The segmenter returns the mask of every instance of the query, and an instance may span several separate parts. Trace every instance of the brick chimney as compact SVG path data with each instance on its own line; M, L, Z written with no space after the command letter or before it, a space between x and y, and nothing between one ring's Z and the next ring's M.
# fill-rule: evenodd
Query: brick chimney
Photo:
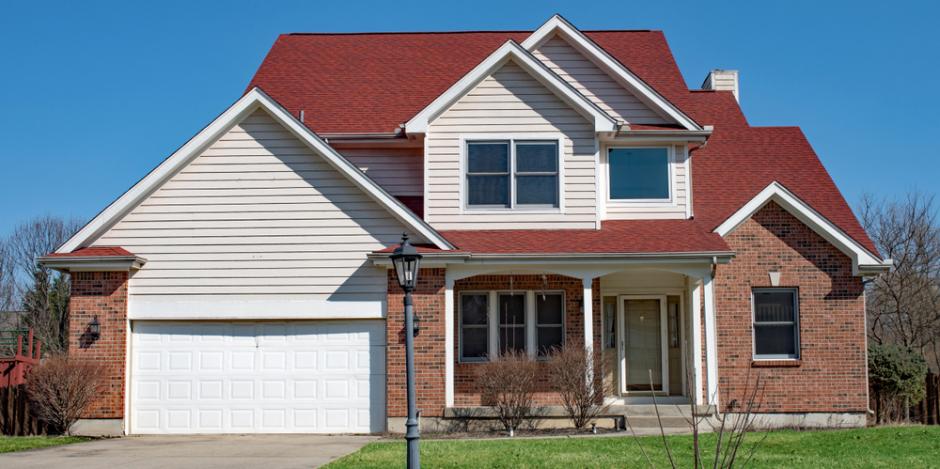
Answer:
M739 75L737 70L729 70L713 69L707 76L702 85L702 89L707 90L731 91L738 102L740 101L739 96Z

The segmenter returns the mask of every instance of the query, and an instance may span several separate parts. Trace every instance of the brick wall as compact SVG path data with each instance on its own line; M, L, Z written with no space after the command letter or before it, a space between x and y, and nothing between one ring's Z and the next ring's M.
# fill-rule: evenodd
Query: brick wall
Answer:
M442 416L445 401L444 390L445 371L444 348L444 281L445 269L433 269L421 269L416 290L412 295L415 313L420 320L421 331L415 339L416 392L417 406L423 416ZM389 270L388 274L387 361L387 417L405 417L407 413L404 319L403 293L396 280L394 270Z
M867 399L863 286L860 278L852 276L851 260L833 246L776 204L770 203L727 236L726 240L736 254L731 264L717 266L715 278L719 366L719 392L722 406L734 398L744 402L744 388L748 379L753 383L759 373L763 384L762 410L768 412L862 412L867 410ZM800 360L796 362L756 363L752 362L752 320L751 287L770 287L769 271L781 271L780 287L798 287L799 296Z
M582 279L555 275L546 275L544 279L542 275L482 275L461 280L455 283L455 343L454 358L458 361L455 365L455 406L473 406L481 404L480 390L476 384L476 376L482 363L459 363L459 329L458 319L459 295L461 291L488 291L492 290L507 291L511 288L517 291L537 290L564 291L566 308L565 315L565 339L567 344L576 344L583 347L584 328L583 315L580 307L583 294ZM601 311L599 289L599 280L595 279L593 286L594 349L601 350ZM539 383L536 402L540 404L560 404L558 397L554 391L546 372ZM603 376L598 360L595 375L599 383Z
M69 356L98 361L104 368L105 375L97 397L83 418L124 418L125 365L127 341L126 319L127 315L127 272L73 272L71 276L71 294L69 306ZM100 337L95 341L87 332L88 326L96 316L100 325Z

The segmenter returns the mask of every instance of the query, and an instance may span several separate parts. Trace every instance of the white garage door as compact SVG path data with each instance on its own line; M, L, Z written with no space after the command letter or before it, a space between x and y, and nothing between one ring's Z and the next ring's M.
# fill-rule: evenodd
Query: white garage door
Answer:
M385 329L383 321L235 322L190 322L134 321L132 328L131 400L130 433L363 433L384 431L385 421Z

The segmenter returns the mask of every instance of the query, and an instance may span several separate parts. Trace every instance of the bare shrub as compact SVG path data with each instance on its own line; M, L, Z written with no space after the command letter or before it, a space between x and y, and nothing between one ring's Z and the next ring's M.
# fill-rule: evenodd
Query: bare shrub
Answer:
M583 429L593 420L607 411L608 406L603 405L603 390L595 380L588 381L587 377L595 362L595 353L588 353L583 347L573 346L554 350L549 360L549 374L553 383L557 388L565 411L576 429Z
M27 389L31 404L39 418L47 423L53 431L68 433L71 426L89 406L102 380L103 372L102 366L96 362L71 358L65 355L57 355L46 359L39 365L30 371L27 382Z
M538 415L534 406L534 393L535 385L538 375L538 364L524 353L515 351L503 354L498 360L487 362L480 367L478 381L482 391L483 403L493 407L499 421L507 432L513 433L524 424Z

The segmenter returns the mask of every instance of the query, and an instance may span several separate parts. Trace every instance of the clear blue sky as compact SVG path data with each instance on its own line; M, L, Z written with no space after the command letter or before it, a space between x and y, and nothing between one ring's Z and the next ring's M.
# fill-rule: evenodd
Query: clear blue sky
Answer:
M557 11L582 29L663 29L689 85L696 89L710 68L729 68L741 70L742 104L752 125L800 125L853 207L864 191L892 197L914 188L936 193L940 162L937 138L940 121L940 43L936 31L940 2L878 2L788 1L784 2L538 1L413 2L388 0L328 2L301 1L9 2L0 11L0 197L0 237L18 222L40 213L91 218L238 98L279 32L310 32L533 29Z

